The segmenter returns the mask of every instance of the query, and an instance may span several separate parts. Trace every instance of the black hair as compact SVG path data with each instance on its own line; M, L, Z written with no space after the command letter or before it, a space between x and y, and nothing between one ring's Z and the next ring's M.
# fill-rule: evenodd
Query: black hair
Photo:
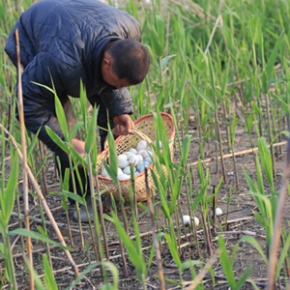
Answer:
M110 54L113 60L112 69L119 79L126 79L133 85L141 83L144 79L149 69L150 63L150 56L148 51L146 47L138 41L130 39L123 39L112 42L106 51Z

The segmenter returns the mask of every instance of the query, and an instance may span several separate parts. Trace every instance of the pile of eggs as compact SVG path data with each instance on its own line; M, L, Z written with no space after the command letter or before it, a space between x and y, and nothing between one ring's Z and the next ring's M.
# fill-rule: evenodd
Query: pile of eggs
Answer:
M136 176L142 172L151 165L154 153L149 145L146 140L140 140L137 144L136 148L131 148L127 151L122 153L123 154L118 155L118 180L126 180L130 179L130 167L132 163L134 167L134 175ZM105 168L102 166L101 175L102 177L110 178ZM159 148L163 147L162 146L161 142L159 142ZM156 141L152 144L156 145Z

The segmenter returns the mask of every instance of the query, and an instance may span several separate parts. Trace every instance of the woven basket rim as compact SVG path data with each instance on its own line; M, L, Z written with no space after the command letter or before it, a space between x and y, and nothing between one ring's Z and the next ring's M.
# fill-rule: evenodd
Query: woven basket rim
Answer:
M173 124L173 119L171 115L167 113L163 112L160 112L160 115L167 117L169 119L173 126L168 139L169 141L173 141L174 140L175 132L175 128ZM135 125L147 118L151 118L153 115L153 113L149 113L151 114L147 114L137 119L134 123ZM109 147L108 146L105 150L98 154L98 158L102 158L102 155L104 155L109 151ZM98 175L98 179L109 181L112 179ZM120 141L123 136L119 136L115 141L115 145L116 144ZM135 177L139 177L145 174L145 171L143 171L137 176ZM128 180L121 180L119 181L120 183L124 182L128 182ZM151 163L148 168L148 171L153 165L153 163Z
M146 115L145 115L137 119L134 123L135 125L139 123L144 120L144 119L149 118L153 116L153 113L151 113ZM175 128L176 127L172 126L172 129L169 137L168 140L172 141L174 139L175 133ZM171 115L167 113L163 112L160 112L161 117L162 116L166 116L169 119L172 124L173 124L173 119ZM121 135L120 137L116 138L118 139L122 137Z

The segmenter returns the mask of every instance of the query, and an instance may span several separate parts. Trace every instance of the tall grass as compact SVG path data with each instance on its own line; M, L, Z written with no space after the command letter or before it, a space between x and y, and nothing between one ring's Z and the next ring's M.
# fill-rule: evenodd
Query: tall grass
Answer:
M288 22L290 10L288 1L225 1L223 5L216 1L201 0L197 3L188 0L151 1L118 1L119 8L126 10L138 19L142 28L142 42L148 46L152 60L149 74L141 85L130 88L135 108L133 120L147 113L154 113L157 140L161 141L164 146L162 152L156 145L153 176L157 191L152 201L154 211L152 216L160 249L162 261L157 261L153 239L145 250L139 220L150 212L146 204L138 204L138 214L134 201L128 206L133 213L129 221L123 202L120 216L113 201L111 216L102 214L102 193L93 188L94 219L90 222L89 235L93 242L95 260L77 278L65 282L69 289L90 275L97 267L104 278L102 289L118 289L119 272L128 275L131 264L142 288L146 289L151 269L156 261L165 266L168 255L178 274L176 280L165 277L166 287L160 274L156 283L164 288L175 285L182 289L198 278L200 273L211 272L210 284L214 285L216 273L206 263L206 259L217 247L224 276L231 289L238 289L250 282L251 272L250 267L241 275L237 275L233 269L240 243L245 241L256 249L261 257L261 263L267 264L272 235L279 188L279 169L275 164L276 155L282 153L277 144L288 136L289 112L289 27ZM65 248L55 243L46 227L32 228L29 233L23 229L9 230L9 222L17 199L22 212L21 195L17 185L21 178L18 159L7 131L21 148L19 124L14 115L15 104L13 100L16 71L2 49L0 64L1 179L0 220L2 240L0 244L1 256L4 260L1 286L8 285L12 289L17 289L17 271L14 266L11 238L16 234L29 237L45 244L47 249L42 258L40 271L28 266L28 272L33 273L36 288L55 289L54 264L49 261L51 245L73 252L74 239L70 233L70 246ZM220 198L219 191L228 189L228 171L235 171L235 187L230 187L230 196L234 196L245 187L245 182L254 199L257 210L254 214L255 220L261 225L266 236L266 242L262 245L253 237L245 236L227 253L226 233L215 240L215 225L210 211L214 200ZM88 115L85 91L81 90L81 99L72 101L79 120L72 133L68 131L62 106L56 100L56 108L65 137L65 143L48 129L48 133L60 147L72 157L72 164L82 164L88 171L92 181L97 178L96 165L98 150L96 119L98 113L95 109ZM4 0L0 5L0 44L3 48L9 32L20 13L32 4L33 0L19 1ZM238 131L242 131L250 149L254 152L252 159L255 174L244 169L245 178L239 173L241 166L233 154L231 163L223 157L239 150ZM28 133L26 137L28 162L34 176L41 178L49 166L52 157L50 151L36 164L33 154L38 154L36 137ZM158 113L166 110L172 115L176 129L175 147L176 155L175 160L170 160L170 154L162 123ZM287 227L283 227L281 255L278 261L275 278L287 276L290 238ZM111 223L117 235L117 243L121 253L122 266L118 269L110 262L102 262L110 258L107 223ZM67 178L63 178L58 193L62 195L62 205L67 214L68 228L71 233L68 211L67 198L75 198L77 210L80 204L86 206L86 200L68 192ZM73 150L69 140L77 132L86 145L86 157L82 157ZM113 180L118 184L116 176L116 158L113 139L109 129L110 163L109 172ZM180 204L186 199L191 222L187 229L181 223L184 207ZM186 258L182 236L185 231L187 243L195 249ZM83 225L78 222L82 252L86 251ZM196 227L193 221L196 214L200 217L200 227ZM200 228L204 234L202 241L196 232ZM207 158L216 159L215 166L209 162ZM204 284L200 282L197 289L204 289ZM137 238L132 241L131 230ZM41 222L46 223L43 213ZM208 251L204 251L206 244Z

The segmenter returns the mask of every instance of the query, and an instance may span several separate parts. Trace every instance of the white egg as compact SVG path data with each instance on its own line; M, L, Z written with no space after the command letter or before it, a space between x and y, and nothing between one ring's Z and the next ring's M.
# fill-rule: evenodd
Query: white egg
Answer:
M190 216L188 215L183 215L183 224L185 225L189 225L190 223Z
M142 161L144 162L144 165L145 167L149 167L151 163L151 162Z
M120 168L124 168L124 167L128 166L128 157L126 155L122 154L121 153L118 157L118 165Z
M134 154L138 153L136 152L138 151L134 148L130 148L129 151L130 152Z
M152 163L152 161L151 157L146 157L145 159L144 157L144 162L146 162L150 164Z
M136 154L136 155L139 160L139 162L138 163L142 161L143 161L143 159L142 155Z
M102 166L101 173L101 174L103 177L107 177L108 175L108 174L104 166Z
M139 151L138 152L137 154L142 156L143 158L144 159L149 156L149 154L147 150L145 149L143 149Z
M190 225L190 216L188 215L184 215L183 218L183 224L186 225ZM199 219L196 217L194 217L195 226L198 226L199 224Z
M124 174L118 174L118 179L121 180L126 180L130 179L130 176L126 174L122 173Z
M139 172L143 172L147 166L148 167L149 167L149 163L147 163L143 161L141 161L136 167Z
M137 155L132 155L129 159L129 164L133 164L135 166L139 163L139 159Z
M136 175L140 174L140 172L136 170L134 173L134 176L138 176Z
M130 167L131 166L127 166L123 169L123 173L130 175L130 171L131 173L130 169L131 170ZM133 170L134 170L135 173L136 169L135 166Z
M134 155L134 153L127 151L125 152L122 153L122 154L127 156L128 160L130 157L130 156Z
M137 144L136 148L137 150L138 151L146 148L147 146L147 142L144 140L140 140Z
M117 156L118 160L128 160L128 158L125 154L121 154Z
M221 208L216 208L216 212L215 210L216 216L222 215L223 212Z
M118 174L123 174L123 170L119 167L118 168L118 173L116 174L120 175Z
M120 159L122 160L118 160L118 166L121 168L126 168L124 167L128 166L129 162L128 160Z
M199 226L199 219L196 217L194 217L195 225L198 226Z
M190 216L188 215L184 215L183 217L182 215L182 220L184 225L186 226L190 225ZM195 216L193 219L196 227L199 225L199 219Z

